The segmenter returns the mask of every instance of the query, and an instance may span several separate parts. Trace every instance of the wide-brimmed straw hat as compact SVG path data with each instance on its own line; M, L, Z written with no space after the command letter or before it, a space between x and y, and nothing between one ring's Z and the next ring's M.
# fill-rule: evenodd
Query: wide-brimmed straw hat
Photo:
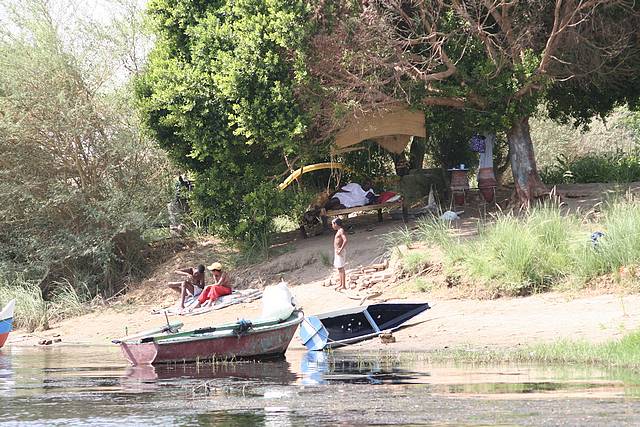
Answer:
M207 265L207 269L211 271L216 270L221 271L222 269L222 264L218 262L215 262L208 266Z

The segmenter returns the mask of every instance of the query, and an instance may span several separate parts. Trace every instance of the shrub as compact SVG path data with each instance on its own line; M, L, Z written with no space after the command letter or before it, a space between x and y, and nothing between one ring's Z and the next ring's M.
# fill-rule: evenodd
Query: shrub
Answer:
M60 286L70 284L79 290L86 286L94 293L111 294L117 290L124 276L134 273L139 266L139 240L128 237L140 236L143 230L163 219L170 188L169 168L166 155L140 133L128 85L119 83L122 79L122 57L127 55L117 43L117 36L124 28L89 21L79 17L73 25L59 25L57 14L51 12L49 3L28 1L25 7L7 9L7 34L0 39L0 144L0 275L3 281L15 284L16 290L26 292L27 299L51 301Z
M620 183L636 181L640 180L640 153L637 149L628 153L618 150L614 152L593 153L571 159L564 155L559 155L556 159L556 163L542 169L541 176L544 182L548 184L581 183Z
M418 235L421 239L435 244L443 250L450 268L460 270L460 274L464 274L486 283L490 283L496 293L507 295L521 295L545 289L568 274L571 270L574 262L573 252L579 225L576 218L562 215L558 209L548 206L531 210L528 214L520 218L510 214L500 214L493 223L479 225L479 234L477 238L463 241L452 237L447 224L437 220L429 219L421 220L418 224Z
M578 274L584 279L592 278L598 275L617 271L620 267L640 263L640 214L640 203L632 200L619 200L606 205L603 211L604 215L598 226L606 235L599 240L595 248L586 237L575 254Z

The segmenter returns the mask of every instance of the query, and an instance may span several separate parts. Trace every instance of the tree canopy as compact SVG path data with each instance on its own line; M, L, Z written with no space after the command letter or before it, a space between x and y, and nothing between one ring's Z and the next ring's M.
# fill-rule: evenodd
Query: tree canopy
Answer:
M345 108L352 112L380 109L394 103L402 102L428 111L444 107L463 110L468 128L506 132L510 147L511 163L519 199L524 202L546 191L537 173L527 118L536 111L540 103L547 101L554 117L573 117L584 121L596 114L604 114L614 105L637 97L637 78L639 6L636 2L619 0L524 0L518 1L454 0L448 1L380 0L359 2L341 1L323 3L319 8L319 28L311 41L311 75L317 78L326 98L339 100L340 108L330 105L323 109L318 132L323 138L335 131L345 116Z
M0 33L0 283L18 278L50 290L50 285L65 280L84 293L113 293L124 275L139 267L134 265L139 248L136 239L126 240L125 236L134 237L160 218L166 202L170 168L165 155L140 133L133 106L122 65L132 65L125 43L115 25L123 22L98 23L79 16L72 24L53 14L48 1L30 0L7 10L7 24Z
M276 192L274 181L301 158L320 158L314 148L325 147L353 114L383 109L402 102L424 111L437 134L445 136L451 126L506 134L517 193L523 203L546 191L538 175L527 118L545 102L553 118L586 122L596 114L602 115L619 103L637 99L638 26L640 5L624 0L528 0L514 1L458 0L294 1L290 2L247 0L232 1L150 0L148 11L157 40L146 70L137 83L138 104L147 128L173 160L195 172L196 214L211 221L217 232L252 240L268 231L273 216L285 211L284 196ZM447 110L457 110L448 120Z
M276 192L274 178L287 171L287 160L301 154L308 120L296 101L296 90L306 79L304 46L309 31L306 2L300 0L285 2L274 0L202 1L170 0L152 0L147 6L157 41L144 74L137 82L137 93L140 111L153 136L177 163L190 168L196 175L195 200L197 213L211 221L216 231L237 237L253 239L269 230L272 217L283 210L282 196Z

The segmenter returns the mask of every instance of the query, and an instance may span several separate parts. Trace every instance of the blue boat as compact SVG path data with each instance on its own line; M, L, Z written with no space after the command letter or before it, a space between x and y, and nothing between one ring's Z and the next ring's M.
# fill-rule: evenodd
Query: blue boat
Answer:
M11 300L3 309L0 313L0 348L2 348L6 341L8 336L12 329L14 309L15 307L15 300Z

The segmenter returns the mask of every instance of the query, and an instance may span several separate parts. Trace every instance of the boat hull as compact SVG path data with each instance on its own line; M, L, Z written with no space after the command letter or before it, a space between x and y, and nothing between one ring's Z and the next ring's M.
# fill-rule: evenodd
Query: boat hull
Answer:
M238 335L220 336L175 342L166 342L158 341L139 343L133 343L121 342L120 347L125 358L134 366L176 362L188 362L218 359L254 359L276 357L284 355L299 324L302 320L302 314L294 321L288 321L281 327L274 327L263 330L252 331Z
M7 340L10 332L11 332L13 323L13 316L15 305L15 300L11 300L2 310L0 313L0 348L2 348Z
M326 348L333 348L348 345L376 337L382 333L395 331L404 325L407 321L430 308L427 303L404 303L390 303L374 304L331 312L309 317L301 328L301 340L306 347L311 350L320 350Z

